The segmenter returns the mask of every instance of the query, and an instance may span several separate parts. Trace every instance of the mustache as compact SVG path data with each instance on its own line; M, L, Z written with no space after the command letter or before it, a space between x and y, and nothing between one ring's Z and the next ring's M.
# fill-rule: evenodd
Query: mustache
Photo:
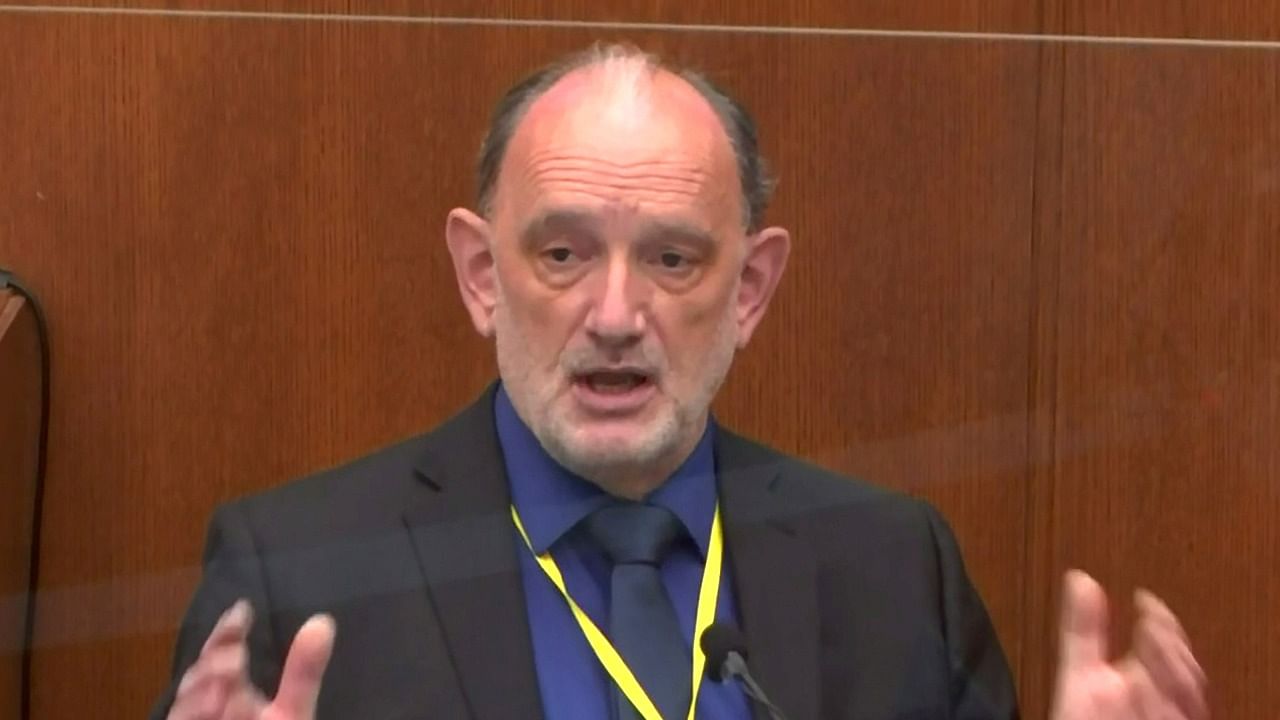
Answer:
M616 352L609 352L590 347L579 347L567 349L561 356L560 365L567 372L572 375L607 369L624 369L658 377L667 369L666 357L659 351L650 347L637 346L626 351Z

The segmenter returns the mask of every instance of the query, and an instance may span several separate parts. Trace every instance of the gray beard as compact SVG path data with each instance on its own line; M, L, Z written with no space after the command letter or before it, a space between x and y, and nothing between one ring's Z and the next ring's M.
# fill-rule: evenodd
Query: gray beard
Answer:
M610 492L626 487L655 488L679 467L704 432L710 404L727 375L736 351L737 324L731 309L727 310L709 350L703 379L685 403L676 398L670 411L657 420L660 427L647 428L645 442L639 445L628 443L624 446L585 448L573 441L573 428L551 410L549 398L543 399L533 387L532 368L526 361L532 356L527 339L509 316L500 292L494 319L496 351L499 371L516 411L548 454L564 468Z

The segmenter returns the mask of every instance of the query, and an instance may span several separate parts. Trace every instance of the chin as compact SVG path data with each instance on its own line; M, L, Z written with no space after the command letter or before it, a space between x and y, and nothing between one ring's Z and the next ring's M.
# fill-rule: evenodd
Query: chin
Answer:
M631 467L657 462L674 449L676 438L674 423L651 420L644 423L612 423L591 422L572 428L562 428L563 432L553 432L546 447L554 457L569 469L580 474L593 473L611 468Z

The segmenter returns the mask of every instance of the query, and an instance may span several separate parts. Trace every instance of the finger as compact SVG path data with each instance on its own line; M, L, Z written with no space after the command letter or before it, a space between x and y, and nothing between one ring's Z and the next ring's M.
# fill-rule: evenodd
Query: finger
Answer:
M187 670L178 686L177 693L180 695L197 685L216 680L225 681L247 681L248 653L246 645L242 642L233 644L216 645L205 649L197 661Z
M1167 628L1181 639L1182 645L1179 653L1185 665L1189 667L1202 685L1206 683L1207 676L1199 662L1195 657L1191 645L1190 639L1184 628L1176 616L1162 600L1151 592L1144 589L1138 589L1135 593L1135 605L1141 616L1149 617L1157 624Z
M217 646L208 649L184 675L178 686L174 703L175 713L170 717L206 717L209 712L214 717L222 717L227 699L248 688L248 653L243 643Z
M189 672L184 677L182 683L168 714L168 720L203 720L222 717L230 693L229 683L209 673Z
M1065 576L1060 631L1060 665L1064 669L1107 661L1107 604L1105 595L1098 583L1085 573L1078 570L1069 570Z
M1126 678L1124 683L1128 690L1128 717L1144 720L1185 720L1185 715L1180 711L1166 698L1162 696L1144 666L1131 657L1122 666L1121 674Z
M199 660L200 672L212 677L234 682L240 682L247 681L248 673L248 650L244 643L214 647Z
M224 708L222 717L217 720L262 720L266 704L260 692L250 684L239 692L233 693L229 698Z
M253 618L252 608L248 600L240 599L224 612L213 628L202 649L202 654L212 648L222 645L241 642L247 637Z
M1157 700L1158 696L1153 683L1145 667L1132 656L1118 663L1127 696L1127 704L1131 715L1135 718L1155 720L1159 717Z
M1149 675L1158 693L1188 718L1207 718L1208 709L1200 679L1184 658L1185 642L1168 626L1145 615L1139 619L1134 636L1134 655Z
M313 718L323 675L331 655L336 631L333 619L326 615L314 615L304 624L295 636L284 665L279 691L271 706L283 716L290 718Z
M1207 674L1196 657L1188 646L1184 644L1179 649L1180 658L1184 666L1193 674L1196 679L1197 683L1202 689L1208 685L1208 679Z
M1141 613L1149 616L1158 623L1167 627L1180 636L1190 646L1190 640L1177 617L1163 600L1148 590L1140 588L1135 591L1134 600L1136 609Z
M168 716L168 720L257 720L261 718L265 703L260 693L251 684L222 682L211 678L203 684L196 686L194 691L175 701Z
M1139 630L1146 630L1142 637L1152 640L1164 654L1165 660L1176 673L1188 677L1193 685L1201 688L1206 684L1207 676L1191 649L1185 632L1177 620L1163 603L1157 598L1149 593L1140 592L1135 598L1140 612L1138 623L1135 627L1135 647Z

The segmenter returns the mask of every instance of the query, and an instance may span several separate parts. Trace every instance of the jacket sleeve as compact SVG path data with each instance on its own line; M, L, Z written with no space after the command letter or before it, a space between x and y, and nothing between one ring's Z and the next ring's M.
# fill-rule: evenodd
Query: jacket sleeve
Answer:
M937 511L927 504L923 504L933 537L939 565L942 611L950 669L951 715L952 720L1016 720L1019 716L1015 691L1009 667L996 633L981 599L968 576L955 538L949 526Z
M272 609L267 591L262 559L246 514L239 504L228 504L215 511L208 531L203 561L202 577L179 629L169 683L150 715L151 720L162 720L167 716L178 685L187 669L197 660L206 639L219 618L237 599L243 598L252 603L254 618L248 639L250 679L268 695L273 694L278 682L283 659L271 625Z

